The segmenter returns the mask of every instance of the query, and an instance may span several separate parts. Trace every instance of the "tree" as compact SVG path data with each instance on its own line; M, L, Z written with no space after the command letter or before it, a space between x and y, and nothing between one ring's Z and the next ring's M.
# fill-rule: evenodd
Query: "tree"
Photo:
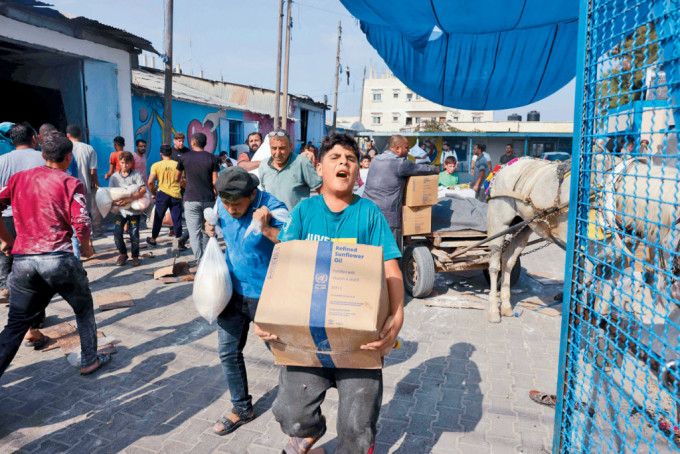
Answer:
M598 115L605 116L609 110L640 100L642 96L646 72L646 68L658 61L659 57L659 48L655 26L652 21L637 28L635 32L625 37L624 41L618 44L609 52L602 55L598 60L598 65L612 66L600 76L596 86Z

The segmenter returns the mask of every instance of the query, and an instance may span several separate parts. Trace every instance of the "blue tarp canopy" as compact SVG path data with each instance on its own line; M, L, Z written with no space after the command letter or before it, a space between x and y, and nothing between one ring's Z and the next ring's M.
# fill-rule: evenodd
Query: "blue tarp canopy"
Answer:
M578 23L578 1L574 0L432 0L340 0L350 13L358 18L369 42L384 60L395 76L416 93L432 101L445 106L474 110L492 110L512 108L529 104L551 95L569 82L575 76Z

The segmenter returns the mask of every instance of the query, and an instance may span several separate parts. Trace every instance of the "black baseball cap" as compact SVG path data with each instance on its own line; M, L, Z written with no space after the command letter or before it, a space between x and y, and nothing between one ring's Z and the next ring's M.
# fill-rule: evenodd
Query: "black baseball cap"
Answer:
M233 166L234 167L229 167L219 173L215 186L218 193L222 193L234 196L242 195L243 196L249 196L252 192L259 184L259 179L254 175L250 173L241 167Z

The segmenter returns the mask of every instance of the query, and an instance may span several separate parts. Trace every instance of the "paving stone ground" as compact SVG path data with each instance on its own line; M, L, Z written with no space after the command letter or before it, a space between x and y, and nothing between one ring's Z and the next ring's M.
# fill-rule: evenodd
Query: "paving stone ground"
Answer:
M192 283L164 284L143 273L171 263L169 247L160 246L152 250L156 258L144 259L140 268L85 264L93 294L129 292L136 306L104 312L95 309L98 329L120 341L112 362L94 376L81 377L59 349L41 353L23 346L0 382L0 452L149 453L280 453L286 440L270 410L277 391L278 368L269 352L251 331L244 351L257 419L222 438L212 433L212 424L231 408L217 353L216 329L197 315L191 299ZM547 453L552 447L554 410L530 401L527 392L533 388L555 393L561 319L525 310L519 318L504 318L501 324L487 324L485 310L426 307L421 299L407 301L402 349L389 353L384 371L384 394L375 453ZM547 274L561 280L565 253L551 246L523 259L524 271ZM322 407L328 421L328 431L319 445L332 454L336 446L337 391L330 390ZM558 285L543 285L523 274L512 303L537 295L550 300L562 287ZM48 309L47 325L76 321L64 300L55 299ZM461 280L460 275L438 275L437 290L453 296L462 294L446 285ZM485 281L478 271L465 274L473 286L469 291L485 299ZM95 242L98 250L114 247L111 236ZM8 310L0 305L0 323L5 324Z

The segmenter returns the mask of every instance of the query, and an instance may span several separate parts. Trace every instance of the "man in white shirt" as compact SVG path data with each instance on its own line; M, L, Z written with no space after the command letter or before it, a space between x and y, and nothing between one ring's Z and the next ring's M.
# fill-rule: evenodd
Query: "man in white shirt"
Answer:
M81 136L81 128L75 124L71 124L67 126L66 132L67 136L73 144L73 148L72 155L78 166L78 178L83 184L86 192L87 208L89 214L92 221L93 232L92 237L94 238L103 236L101 226L102 222L101 215L96 206L94 196L99 185L97 173L98 164L97 159L97 155L93 147L86 143L80 142Z

